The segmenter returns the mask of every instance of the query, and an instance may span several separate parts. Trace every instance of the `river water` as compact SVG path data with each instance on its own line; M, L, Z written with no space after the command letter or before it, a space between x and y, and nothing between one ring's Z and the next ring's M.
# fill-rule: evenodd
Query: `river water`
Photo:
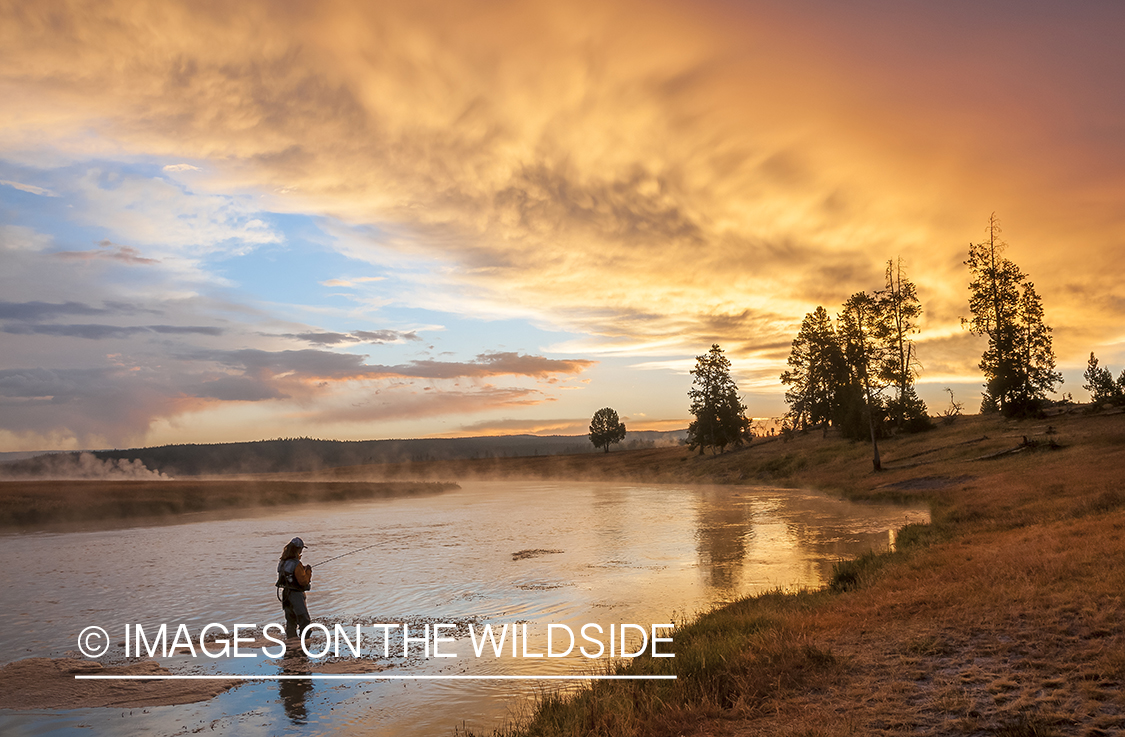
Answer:
M820 587L836 561L890 545L902 524L929 520L926 508L853 503L814 492L770 488L543 482L470 482L443 494L260 512L251 516L109 531L4 535L7 626L0 629L0 662L36 656L76 656L78 632L93 624L105 628L114 642L102 663L122 662L126 624L143 626L147 634L168 623L170 640L181 622L194 637L208 623L262 625L284 621L273 588L277 557L288 538L300 534L309 546L303 560L312 564L369 544L376 546L317 567L308 600L313 619L365 637L359 658L344 648L340 657L280 660L252 647L253 658L191 657L186 648L160 661L175 673L268 675L317 671L411 675L528 675L593 673L605 668L608 652L597 658L582 657L578 645L594 655L599 646L579 638L568 657L544 658L548 624L565 624L578 636L584 623L602 627L586 630L608 650L610 629L630 622L627 653L644 646L638 630L687 618L718 603L776 588ZM26 735L104 732L119 734L326 734L444 735L465 724L485 731L524 709L545 681L389 680L252 680L207 702L163 708L0 712L0 733ZM440 650L456 657L426 657L418 641L403 659L401 632L370 627L376 623L407 624L409 637L422 637L427 625L450 623ZM475 655L469 626L478 637L484 625L528 634L515 653ZM656 631L674 642L658 644L659 651L675 652L674 631ZM566 633L558 628L552 653L566 649Z

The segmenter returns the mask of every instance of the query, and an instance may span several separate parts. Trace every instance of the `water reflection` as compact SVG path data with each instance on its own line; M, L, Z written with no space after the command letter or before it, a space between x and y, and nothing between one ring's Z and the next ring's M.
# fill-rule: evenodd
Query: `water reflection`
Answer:
M857 551L889 549L893 544L897 527L919 518L913 511L844 502L825 495L797 490L771 489L739 490L735 487L713 487L700 489L695 513L695 533L697 560L707 586L717 600L729 600L753 591L776 587L786 588L796 586L814 588L824 582L837 561L855 556Z
M706 575L706 584L722 599L732 598L741 582L748 537L752 536L751 513L748 507L739 503L738 497L732 498L732 492L725 489L706 489L701 492L696 520L699 562Z
M436 497L381 500L259 513L256 517L104 532L0 536L10 553L5 593L14 605L10 626L0 629L0 661L35 656L58 656L74 648L78 631L90 624L106 625L116 636L125 622L154 626L182 621L197 629L208 622L278 622L280 614L273 591L278 546L299 532L316 552L312 564L376 542L378 546L318 568L309 603L318 622L368 622L461 622L524 623L542 639L529 642L530 652L544 652L547 624L663 623L737 597L777 587L819 587L834 561L887 545L889 529L929 518L925 510L882 505L858 505L809 492L738 487L685 487L623 484L479 483ZM347 732L411 735L446 734L463 721L485 734L536 688L534 684L442 682L323 682L283 679L242 687L204 704L169 707L123 726L98 713L50 714L52 728L39 729L45 716L0 714L0 732L76 731L85 724L100 732L175 733L187 722L213 724L210 734L239 734L250 722L263 725L262 733L329 734L334 723ZM401 674L512 674L586 672L597 664L567 659L474 658L466 642L455 661L375 660ZM184 658L166 663L170 669L265 675L309 673L320 665L294 658L199 662ZM223 550L219 577L208 567L183 567L201 548ZM184 597L184 591L207 591L207 596Z
M606 485L593 489L593 515L599 542L605 554L612 559L619 559L619 554L629 538L628 528L636 522L636 517L630 513L628 494L624 488Z
M286 716L292 724L297 725L305 724L308 720L306 701L309 695L313 692L314 686L311 679L283 679L279 682L279 693Z

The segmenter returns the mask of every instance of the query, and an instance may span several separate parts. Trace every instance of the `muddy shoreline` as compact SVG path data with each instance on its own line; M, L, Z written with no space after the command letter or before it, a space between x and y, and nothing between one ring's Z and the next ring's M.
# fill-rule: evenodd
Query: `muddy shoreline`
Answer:
M0 709L25 710L41 709L52 710L105 707L118 708L136 708L185 704L208 700L240 684L236 681L141 679L120 680L100 679L79 679L74 676L169 676L172 672L152 661L105 667L95 661L72 658L28 658L0 666Z

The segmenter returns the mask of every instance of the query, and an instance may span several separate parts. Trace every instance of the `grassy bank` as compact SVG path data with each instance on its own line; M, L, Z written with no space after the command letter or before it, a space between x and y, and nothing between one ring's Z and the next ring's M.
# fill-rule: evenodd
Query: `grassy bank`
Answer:
M277 475L269 477L344 480L551 479L671 483L761 484L833 490L850 496L909 497L916 491L930 491L916 480L927 475L976 474L983 470L975 459L1015 450L1026 440L1041 445L1063 441L1063 433L1071 433L1071 442L1096 438L1102 425L1108 427L1123 424L1124 415L1093 416L1074 413L1039 421L1019 422L971 415L930 432L880 440L885 472L876 476L871 473L871 446L813 432L785 441L779 437L756 439L749 445L719 455L691 453L684 445L594 454L469 459L424 462L384 463L342 467L305 474Z
M670 456L662 462L690 479L709 464L716 480L785 483L843 489L851 497L931 499L933 523L904 530L896 551L838 565L833 584L822 591L757 596L711 612L675 632L675 659L637 659L629 672L677 674L675 682L600 682L574 696L543 698L533 718L501 732L510 735L799 735L804 737L866 734L989 735L1117 734L1125 726L1125 417L1070 414L1035 423L973 417L924 435L890 440L883 444L888 472L870 472L869 446L810 436L717 457Z
M166 481L142 481L55 480L51 481L0 481L0 529L17 530L43 529L78 523L110 523L134 521L168 521L189 513L246 510L260 507L370 499L395 496L439 493L457 486L450 483L413 482L267 481L252 480Z

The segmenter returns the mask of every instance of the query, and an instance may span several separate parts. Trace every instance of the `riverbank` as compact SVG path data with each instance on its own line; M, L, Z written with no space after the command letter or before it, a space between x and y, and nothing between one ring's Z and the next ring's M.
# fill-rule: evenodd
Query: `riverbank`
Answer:
M1125 423L1125 415L1088 416L1077 411L1043 420L1020 422L976 415L961 417L951 425L940 425L930 432L879 440L885 470L879 475L871 474L871 444L843 440L833 434L826 438L818 431L795 435L788 441L779 436L755 439L751 444L719 454L693 452L681 445L593 454L466 459L444 461L385 463L341 467L309 473L262 475L254 478L389 481L395 480L548 479L666 483L772 485L796 488L817 488L859 498L912 498L947 483L949 479L985 471L978 461L1060 443L1068 433L1070 444L1084 444ZM930 476L939 477L938 481L919 481Z
M105 527L144 523L149 524L181 521L206 513L232 513L266 507L359 500L440 493L458 487L453 483L405 481L375 482L219 479L215 480L127 480L123 481L85 480L0 481L0 530L19 531L66 529L75 525L93 525Z
M601 454L349 467L309 477L227 479L238 487L295 481L353 483L446 479L549 478L685 483L742 484L822 488L860 499L923 499L932 504L933 523L905 530L893 555L870 555L838 569L834 590L755 597L716 611L676 633L676 659L636 662L636 669L666 669L680 677L675 683L603 683L573 701L551 701L516 734L703 735L987 734L1107 734L1125 728L1125 630L1125 541L1125 416L1074 413L1031 422L1006 422L998 418L966 417L928 433L881 441L886 472L871 473L870 446L812 433L789 440L769 439L723 455L696 455L683 446Z
M1112 734L1125 727L1125 416L1068 414L1037 422L1006 422L998 418L969 417L924 435L893 439L882 444L887 472L872 474L868 446L807 435L754 456L769 445L708 459L680 460L688 476L709 462L722 482L736 475L752 483L764 480L839 489L856 498L921 497L932 502L932 524L906 528L895 551L838 566L832 587L823 591L757 596L717 610L676 631L676 659L635 661L632 672L677 674L677 682L602 682L570 699L546 698L530 721L500 733L512 735L967 735Z

